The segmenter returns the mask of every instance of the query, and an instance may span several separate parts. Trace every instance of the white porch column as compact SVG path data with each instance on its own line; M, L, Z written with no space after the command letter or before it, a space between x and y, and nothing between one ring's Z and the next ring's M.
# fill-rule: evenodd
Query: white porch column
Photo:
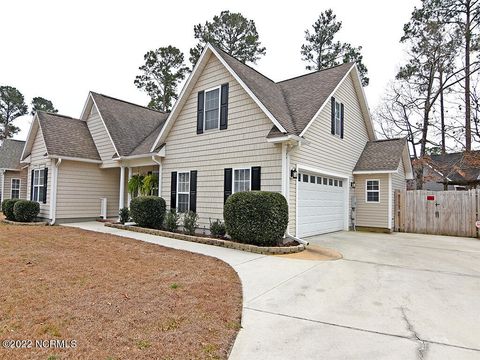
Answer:
M159 166L158 184L158 196L161 197L162 197L162 165L161 160Z
M132 177L132 168L130 167L127 168L128 171L127 178L129 182ZM127 194L127 207L131 206L130 205L131 199L131 194L129 191Z
M119 197L119 210L125 207L125 201L124 197L125 187L125 166L121 166L120 171L120 187L119 185L120 190Z

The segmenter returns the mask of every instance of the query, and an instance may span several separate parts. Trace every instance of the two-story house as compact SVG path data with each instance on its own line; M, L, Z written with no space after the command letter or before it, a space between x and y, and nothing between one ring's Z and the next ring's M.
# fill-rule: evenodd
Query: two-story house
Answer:
M301 237L348 229L352 226L383 229L389 231L393 228L393 193L395 189L403 189L412 172L405 140L376 140L365 96L355 64L349 63L279 82L275 82L215 47L207 44L170 114L159 112L100 94L90 92L80 120L41 112L36 115L22 155L22 162L28 165L28 192L33 200L41 202L42 216L54 222L116 216L120 207L128 206L130 196L125 189L128 179L135 173L158 173L159 183L155 192L166 200L168 206L182 213L191 210L198 213L200 227L208 228L210 220L222 219L224 202L234 192L259 190L281 192L288 200L290 212L289 233Z

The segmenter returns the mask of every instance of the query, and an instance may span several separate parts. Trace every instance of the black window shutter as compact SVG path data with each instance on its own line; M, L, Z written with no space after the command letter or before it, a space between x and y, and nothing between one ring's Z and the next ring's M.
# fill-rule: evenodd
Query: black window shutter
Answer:
M342 102L341 107L341 132L340 136L343 140L344 134L344 105Z
M171 191L170 208L172 209L176 209L176 203L177 185L177 172L172 172L171 175Z
M331 134L334 135L335 135L335 99L333 96L331 99Z
M224 171L224 203L225 203L227 199L232 193L232 168L225 168Z
M261 190L261 167L252 167L251 170L251 189L252 191L257 190Z
M203 132L204 112L204 91L200 91L199 93L198 91L197 111L197 134L202 134Z
M190 210L194 212L196 212L197 198L197 172L198 171L194 170L190 172Z
M46 204L47 200L48 176L48 168L45 168L44 171L44 179L43 196L43 203Z
M228 129L227 128L228 124L228 102L229 88L229 84L227 83L221 85L221 98L220 119L220 130Z
M31 201L35 200L33 198L34 180L34 170L31 170L31 188L30 199Z

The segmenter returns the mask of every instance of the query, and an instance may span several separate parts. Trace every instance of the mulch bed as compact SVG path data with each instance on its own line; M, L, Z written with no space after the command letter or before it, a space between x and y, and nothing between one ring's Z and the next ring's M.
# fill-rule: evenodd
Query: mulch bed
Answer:
M24 340L76 340L76 347L68 349L4 349L0 347L0 358L33 359L226 359L240 327L242 299L241 280L232 268L218 259L167 248L130 239L65 227L23 227L0 224L0 342L7 339Z

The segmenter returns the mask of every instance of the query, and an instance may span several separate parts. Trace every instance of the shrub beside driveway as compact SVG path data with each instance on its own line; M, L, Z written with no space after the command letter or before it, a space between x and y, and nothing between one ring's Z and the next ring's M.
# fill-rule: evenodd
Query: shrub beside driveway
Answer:
M240 280L234 270L220 260L115 236L61 227L36 228L0 225L0 247L3 255L0 264L0 296L2 312L0 318L0 342L6 339L59 340L77 340L77 347L70 349L0 349L0 358L30 358L81 359L133 359L226 358L240 326L242 297Z

